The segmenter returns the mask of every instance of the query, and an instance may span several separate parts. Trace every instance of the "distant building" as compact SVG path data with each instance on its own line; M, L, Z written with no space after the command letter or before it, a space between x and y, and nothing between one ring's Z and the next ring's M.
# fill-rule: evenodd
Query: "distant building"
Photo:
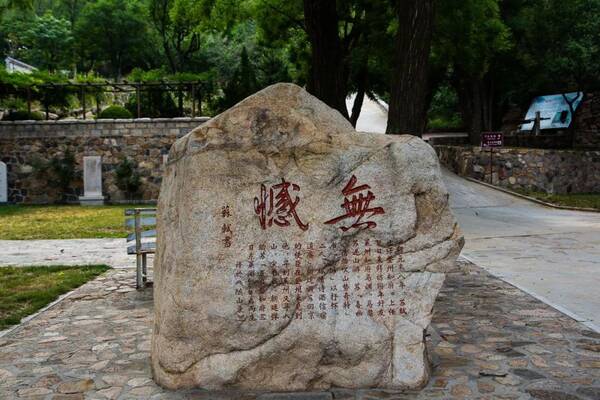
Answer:
M11 57L6 57L5 60L5 67L7 71L12 73L13 72L30 73L35 70L37 69L37 68L18 60Z

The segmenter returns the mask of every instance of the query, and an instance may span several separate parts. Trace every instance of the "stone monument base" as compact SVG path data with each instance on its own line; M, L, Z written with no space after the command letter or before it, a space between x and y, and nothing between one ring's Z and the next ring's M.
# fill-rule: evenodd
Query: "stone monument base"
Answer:
M105 196L81 196L79 197L80 205L85 206L99 206L104 205Z

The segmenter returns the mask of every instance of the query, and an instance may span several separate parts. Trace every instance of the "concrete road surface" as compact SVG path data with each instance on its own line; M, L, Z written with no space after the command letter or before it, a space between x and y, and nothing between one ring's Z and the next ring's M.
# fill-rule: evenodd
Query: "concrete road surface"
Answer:
M360 132L379 133L385 133L387 121L387 105L383 102L379 103L370 99L368 96L365 96L363 102L360 115L356 125L356 130ZM353 105L357 94L351 94L346 100L346 104L349 114L351 114Z
M529 293L600 332L600 213L580 212L554 209L536 204L463 179L445 169L444 179L450 194L451 206L465 234L466 242L462 255L497 276Z

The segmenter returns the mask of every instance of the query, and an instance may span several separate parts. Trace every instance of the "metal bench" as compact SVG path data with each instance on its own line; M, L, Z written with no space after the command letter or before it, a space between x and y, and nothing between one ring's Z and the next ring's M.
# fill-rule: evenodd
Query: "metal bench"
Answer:
M136 243L127 246L127 253L131 255L136 254L136 285L137 289L145 287L147 283L147 254L155 254L156 246L156 208L136 208L134 209L125 209L125 225L134 231L127 236L127 243L134 242Z

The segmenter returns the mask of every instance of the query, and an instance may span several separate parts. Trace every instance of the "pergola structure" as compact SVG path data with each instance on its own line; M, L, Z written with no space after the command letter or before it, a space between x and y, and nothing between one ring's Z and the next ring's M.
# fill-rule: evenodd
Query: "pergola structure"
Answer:
M124 80L119 83L114 83L107 81L103 83L98 82L88 83L47 83L30 85L27 89L27 103L28 111L31 112L32 98L32 90L39 88L47 90L51 90L61 88L71 89L75 92L79 91L83 119L86 119L86 96L93 88L97 96L101 93L136 93L137 103L137 117L141 118L141 96L143 91L147 91L151 89L158 89L169 92L174 92L180 94L189 93L192 101L192 117L196 117L196 113L201 114L201 81L172 82L165 81L157 82L129 82ZM100 114L99 105L99 101L97 101L97 114ZM179 105L181 115L183 112L181 101ZM48 119L48 112L46 112L46 119Z

